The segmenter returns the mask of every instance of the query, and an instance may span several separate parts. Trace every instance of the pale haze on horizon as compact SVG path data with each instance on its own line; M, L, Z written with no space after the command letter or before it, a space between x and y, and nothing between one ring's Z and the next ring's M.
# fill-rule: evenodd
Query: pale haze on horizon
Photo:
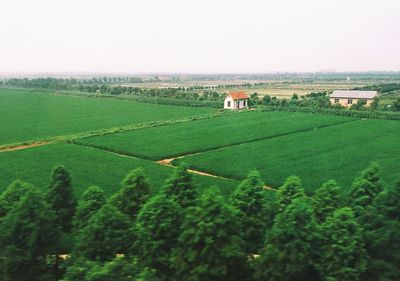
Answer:
M62 72L197 73L256 73L281 71L302 72L326 70L343 71L400 71L400 0L373 1L369 0L306 0L302 1L290 0L249 0L245 1L213 0L194 1L188 0L146 0L140 1L114 0L1 0L0 5L0 72Z

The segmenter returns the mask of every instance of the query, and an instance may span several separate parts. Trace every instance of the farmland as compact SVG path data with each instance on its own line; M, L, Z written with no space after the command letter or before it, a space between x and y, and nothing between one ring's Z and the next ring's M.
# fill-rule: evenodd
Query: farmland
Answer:
M352 121L354 119L335 116L323 116L300 113L274 112L246 112L248 113L235 114L221 117L169 125L165 126L149 128L83 139L78 141L80 143L147 159L156 160L209 150L212 149L278 136L295 132Z
M372 161L380 163L384 180L391 184L398 179L398 172L400 168L400 149L398 145L400 141L400 123L396 121L366 120L352 122L305 132L301 132L221 149L186 157L177 161L184 161L195 169L234 178L243 178L248 170L253 169L259 170L267 184L277 188L289 175L296 175L301 178L307 191L311 191L318 187L324 182L330 179L335 179L346 189L350 186L354 177Z
M157 164L149 161L128 157L122 157L118 155L100 150L87 148L70 144L53 144L17 151L0 153L0 192L6 188L11 182L18 178L31 183L41 188L46 188L50 181L50 176L52 168L57 165L64 165L70 172L72 177L75 194L79 197L88 186L97 185L103 188L107 196L115 193L120 187L120 183L127 173L131 170L137 168L142 167L147 175L152 186L154 192L158 191L173 171L173 168ZM224 194L227 194L239 183L233 179L232 181L194 175L194 180L200 188L218 185Z
M80 133L89 131L135 124L165 120L172 120L190 116L209 114L213 113L217 110L208 108L192 108L188 107L151 104L142 105L144 104L131 101L125 101L114 99L92 98L49 94L35 93L23 90L10 90L0 89L0 112L1 116L0 137L0 145L15 143Z

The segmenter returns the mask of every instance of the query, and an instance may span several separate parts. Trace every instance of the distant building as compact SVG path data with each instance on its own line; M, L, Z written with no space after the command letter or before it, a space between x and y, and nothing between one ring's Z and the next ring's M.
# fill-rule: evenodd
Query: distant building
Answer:
M241 109L248 108L248 100L249 98L247 94L243 91L238 91L236 92L230 92L225 99L224 104L224 109Z
M348 107L358 102L358 100L364 100L366 103L365 107L366 106L370 106L373 100L373 98L377 96L377 91L368 91L348 90L335 90L330 96L330 100L331 104L340 104L341 106Z

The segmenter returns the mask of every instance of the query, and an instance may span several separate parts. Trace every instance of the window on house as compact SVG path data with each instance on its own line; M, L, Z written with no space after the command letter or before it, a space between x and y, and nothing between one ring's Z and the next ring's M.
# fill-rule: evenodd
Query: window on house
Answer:
M243 101L243 106L246 106L246 100Z
M339 103L339 99L335 99L334 102L335 103Z
M353 100L352 99L348 99L348 102L346 103L351 104L353 103Z
M231 101L228 101L227 103L227 107L231 107Z

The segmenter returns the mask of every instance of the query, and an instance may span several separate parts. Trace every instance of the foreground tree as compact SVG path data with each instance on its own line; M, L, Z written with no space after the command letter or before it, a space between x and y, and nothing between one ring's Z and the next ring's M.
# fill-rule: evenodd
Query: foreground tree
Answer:
M179 243L174 255L173 263L178 275L175 280L200 281L200 280L219 281L229 280L231 281L244 279L247 258L245 253L244 242L238 230L242 228L237 220L237 210L226 204L219 191L214 188L206 191L201 197L198 206L189 209L182 228L182 232L179 238Z
M40 280L45 271L46 263L46 256L54 246L56 233L53 227L53 221L54 217L48 205L45 203L43 194L36 188L30 186L30 189L20 200L7 214L1 221L0 234L0 279L6 281L15 281L13 280L25 281Z
M238 209L238 218L241 225L241 233L246 245L246 252L250 254L258 252L263 246L265 234L268 226L272 224L272 212L270 206L272 202L268 202L267 192L265 185L257 171L251 171L246 178L236 189L232 194L231 201L232 206Z
M6 216L8 212L12 210L18 203L23 196L29 191L33 189L33 186L20 180L15 180L12 184L8 186L6 190L1 193L0 198L0 219L5 216Z
M146 203L150 196L150 186L142 168L137 168L139 169L132 170L125 178L122 183L122 188L115 195L110 198L110 203L117 208L123 213L129 216L134 221L141 207Z
M292 200L294 201L281 213L277 215L273 228L267 235L266 241L257 266L257 275L261 280L276 281L307 281L318 280L319 277L316 270L316 265L319 236L319 228L316 222L312 208L307 198L303 197Z
M362 280L400 280L400 250L400 235L400 182L397 182L393 188L386 189L378 195L374 201L372 206L369 211L368 220L365 224L365 239L367 244L368 262L367 269L362 276Z
M287 178L282 186L278 188L278 193L279 209L280 211L284 211L289 204L291 204L292 201L297 198L304 197L304 191L302 187L301 181L298 177L294 176L290 176L292 177Z
M334 281L355 281L360 280L360 274L365 270L366 260L365 252L361 234L361 228L357 222L351 209L349 208L341 208L336 211L326 219L321 228L322 239L321 258L319 262L321 273L325 280Z
M173 275L174 271L172 270L170 260L173 249L176 247L182 219L182 211L179 205L174 201L162 194L151 198L143 207L140 211L135 224L135 231L136 239L133 250L133 253L137 255L142 267L150 267L155 269L162 280L174 280Z
M96 186L91 186L86 190L82 196L82 198L79 202L74 219L74 225L77 230L82 229L87 226L88 222L92 215L96 213L106 202L103 190Z
M315 192L313 199L314 210L317 220L321 223L337 209L338 209L341 204L341 189L337 182L333 180L329 180L329 181L325 183L319 188Z
M58 166L53 169L52 175L52 179L51 183L48 188L46 196L46 201L50 206L55 215L56 220L55 221L56 226L63 232L70 232L72 225L72 220L74 216L76 208L77 202L74 196L73 191L71 184L71 179L68 171L62 166Z
M133 241L132 234L130 228L130 221L127 215L123 214L117 209L109 204L105 204L102 208L95 213L89 220L88 225L79 231L76 240L74 254L79 257L84 257L93 260L105 261L113 259L116 254L122 254L127 253L127 250Z
M192 176L188 171L188 168L186 164L180 164L175 170L173 174L166 182L165 186L163 187L163 191L167 197L177 202L181 207L185 208L196 205L194 204L198 195Z

